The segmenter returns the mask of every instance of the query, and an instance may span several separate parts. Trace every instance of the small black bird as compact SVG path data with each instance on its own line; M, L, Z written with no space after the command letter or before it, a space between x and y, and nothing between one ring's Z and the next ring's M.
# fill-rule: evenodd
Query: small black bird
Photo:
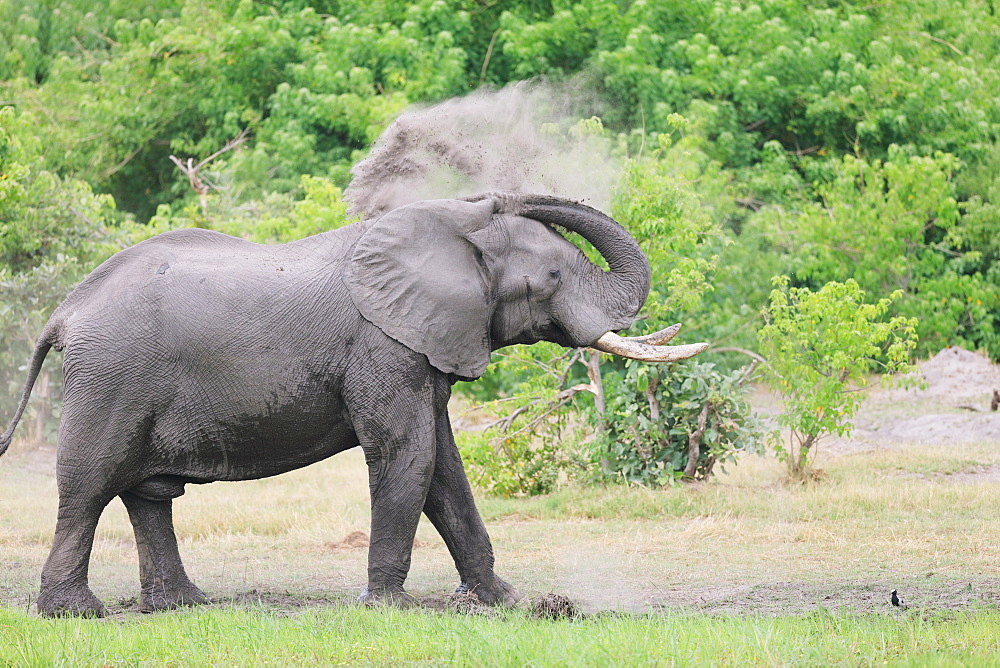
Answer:
M893 606L902 608L906 607L903 601L897 594L897 590L893 589L891 592L890 601Z

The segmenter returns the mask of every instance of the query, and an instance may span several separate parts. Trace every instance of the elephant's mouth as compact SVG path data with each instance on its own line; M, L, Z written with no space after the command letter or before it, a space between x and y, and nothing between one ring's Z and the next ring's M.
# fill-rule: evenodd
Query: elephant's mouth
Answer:
M549 323L540 334L539 338L549 341L568 348L578 347L578 344L574 342L566 332L556 323Z

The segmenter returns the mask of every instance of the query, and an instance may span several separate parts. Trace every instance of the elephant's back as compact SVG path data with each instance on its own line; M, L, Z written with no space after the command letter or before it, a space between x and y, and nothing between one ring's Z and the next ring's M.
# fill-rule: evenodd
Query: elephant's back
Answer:
M131 353L136 346L168 356L205 348L205 356L248 348L256 350L293 346L290 323L302 322L302 311L312 304L333 305L350 300L339 285L341 255L336 239L328 239L323 247L300 243L269 247L208 230L187 229L164 233L119 252L92 272L57 310L52 319L58 334L57 344L71 354L71 349L120 349L122 355Z

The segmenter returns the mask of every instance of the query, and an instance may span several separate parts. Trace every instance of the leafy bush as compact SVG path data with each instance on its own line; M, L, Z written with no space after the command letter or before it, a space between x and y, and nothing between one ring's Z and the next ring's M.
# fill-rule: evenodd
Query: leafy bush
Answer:
M602 420L600 460L602 473L634 483L657 486L667 485L683 479L705 479L711 475L716 464L721 466L734 461L740 453L763 453L765 430L761 422L750 414L746 369L725 374L715 369L715 365L691 360L675 364L651 365L629 360L623 374L610 373L604 375L607 415L597 417Z
M565 439L540 438L534 433L497 434L491 431L481 432L465 431L456 433L456 438L467 474L472 485L492 495L501 497L530 496L548 493L554 490L560 480L580 470L585 464L578 446L569 445Z
M916 344L915 319L898 316L882 321L891 304L903 294L897 291L873 304L865 303L865 291L852 279L842 283L830 282L817 292L788 286L789 278L782 276L773 278L774 288L764 315L766 323L759 333L761 351L768 360L764 368L766 381L784 398L785 406L777 421L790 431L788 447L777 445L778 456L786 462L790 476L798 481L812 476L810 457L818 440L826 434L848 435L852 428L851 419L861 404L867 373L873 371L889 374L910 371L909 357Z

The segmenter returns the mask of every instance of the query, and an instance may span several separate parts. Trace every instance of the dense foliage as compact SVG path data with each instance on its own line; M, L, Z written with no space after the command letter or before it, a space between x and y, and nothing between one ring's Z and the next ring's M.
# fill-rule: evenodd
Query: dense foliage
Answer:
M353 166L391 120L405 108L533 77L569 82L602 121L587 126L603 135L623 170L612 211L638 238L654 264L653 291L635 334L683 320L686 337L754 349L773 275L787 275L792 287L819 290L826 282L852 279L874 301L900 290L884 317L916 317L920 355L950 344L981 349L1000 359L1000 20L993 2L921 0L907 2L687 0L672 2L605 0L417 0L278 0L0 1L0 337L0 405L12 407L30 344L46 315L79 277L116 249L163 229L195 225L275 243L344 224L343 192ZM538 398L522 386L552 354L541 348L527 365L499 362L481 385L481 391ZM244 134L247 142L214 158L201 172L210 193L199 197L169 155L201 161ZM560 370L545 389L552 396L583 381L581 364L564 379ZM707 358L721 369L737 364L730 354ZM604 362L612 387L627 371ZM565 405L590 410L588 401L573 399Z

